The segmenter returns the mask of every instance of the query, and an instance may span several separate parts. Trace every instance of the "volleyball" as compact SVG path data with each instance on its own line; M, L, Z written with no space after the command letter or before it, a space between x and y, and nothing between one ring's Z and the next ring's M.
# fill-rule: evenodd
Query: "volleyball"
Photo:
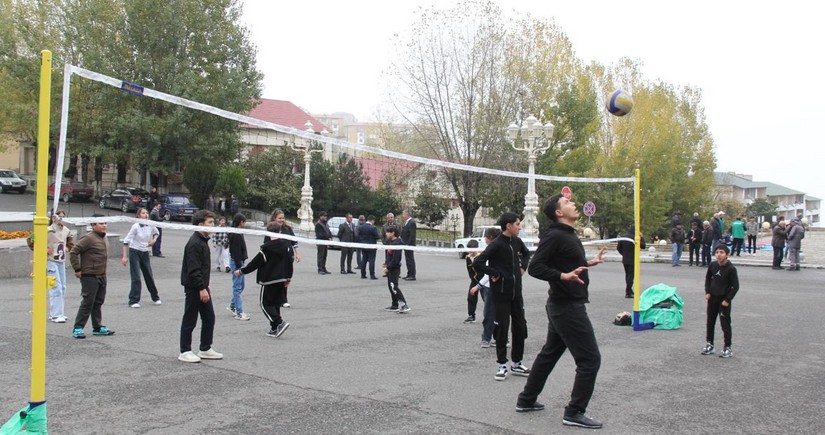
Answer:
M623 116L629 113L633 107L633 100L631 95L620 89L613 92L610 96L607 102L607 108L610 113L616 116Z

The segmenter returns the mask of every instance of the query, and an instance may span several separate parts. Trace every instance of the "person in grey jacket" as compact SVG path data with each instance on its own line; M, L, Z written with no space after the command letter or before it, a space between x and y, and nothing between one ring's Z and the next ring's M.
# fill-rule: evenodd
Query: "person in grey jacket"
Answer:
M791 221L788 231L787 245L788 251L789 268L786 270L793 271L800 271L799 254L801 247L801 241L804 236L805 231L801 223L800 219L794 217Z

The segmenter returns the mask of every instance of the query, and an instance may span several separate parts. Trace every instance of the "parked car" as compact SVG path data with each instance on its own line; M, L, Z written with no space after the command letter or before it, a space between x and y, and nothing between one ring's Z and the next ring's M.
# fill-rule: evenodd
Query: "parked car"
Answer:
M193 214L199 210L199 208L193 204L187 196L180 194L160 194L158 201L161 205L160 214L166 221L175 220L186 220L191 221Z
M347 222L345 217L331 217L327 222L334 240L337 241L338 229L341 223ZM330 246L330 249L336 250L340 250L340 246Z
M454 247L459 249L467 247L470 240L476 240L480 249L486 247L486 241L484 237L484 233L487 228L501 228L498 226L487 226L479 226L474 229L470 237L465 238L461 238L454 240ZM463 259L467 256L467 252L459 252L459 257Z
M27 186L27 182L20 177L15 171L8 169L0 169L0 190L3 194L9 191L16 191L21 194L25 193Z
M60 194L58 195L63 202L68 202L71 200L83 201L84 202L90 200L94 193L94 188L87 184L83 183L67 181L61 184ZM48 188L47 195L48 199L54 198L55 183L51 183Z
M125 213L136 210L142 207L147 207L149 195L149 192L141 188L128 187L115 189L108 192L101 196L98 204L100 208L113 208L118 209Z

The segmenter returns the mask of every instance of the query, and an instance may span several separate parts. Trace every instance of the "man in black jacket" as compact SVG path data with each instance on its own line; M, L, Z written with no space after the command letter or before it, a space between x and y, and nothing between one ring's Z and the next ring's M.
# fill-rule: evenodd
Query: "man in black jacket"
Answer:
M327 223L328 217L327 213L324 211L319 212L319 219L315 225L315 234L317 240L332 240L332 235ZM331 274L326 270L326 265L328 249L328 245L317 244L317 265L318 273L322 275Z
M369 215L366 222L358 227L359 243L366 244L376 244L379 237L378 231L374 224L376 219L373 215ZM362 249L362 257L359 265L361 270L361 279L367 279L367 267L369 270L370 279L375 280L379 279L375 275L375 269L376 249Z
M184 312L181 324L179 360L188 363L197 363L204 359L222 359L223 355L215 351L212 346L215 317L211 296L210 283L210 269L211 265L210 250L208 243L210 233L203 231L195 231L185 246L181 274L181 284L184 288L185 294ZM211 212L204 210L200 210L193 215L192 224L196 226L213 227L215 215ZM191 349L192 334L199 315L202 322L199 351L196 355Z
M338 237L341 242L348 242L350 243L355 242L355 225L353 222L353 217L351 213L346 213L346 221L340 224L338 228ZM352 274L356 273L352 269L353 248L341 246L340 271L341 274Z
M524 388L518 397L516 411L522 412L543 410L544 406L536 401L544 386L548 377L565 350L569 349L576 363L576 374L570 402L564 410L563 425L591 428L601 428L601 423L585 415L586 408L591 398L600 364L600 354L592 326L585 307L589 297L588 290L589 281L588 268L603 262L606 249L602 248L595 258L588 261L583 247L575 231L575 226L579 213L575 203L559 194L548 199L544 205L543 212L551 222L548 231L541 239L536 253L528 269L530 276L549 282L550 287L546 310L548 317L548 328L547 341L537 356Z
M622 262L625 273L625 280L626 284L625 295L626 298L634 298L634 292L633 287L635 276L635 263L636 259L635 252L635 243L623 240L622 240L617 243L617 251L622 255ZM623 237L631 239L635 239L635 226L631 226L630 231ZM645 241L642 235L640 233L640 249L646 249Z
M404 221L400 236L404 244L410 246L416 246L416 231L417 227L415 222L411 215L411 211L405 209L402 213L402 217ZM404 250L405 264L408 272L403 279L409 281L416 281L416 267L414 255L414 251L410 250Z
M512 317L512 345L511 354L512 364L509 371L518 376L527 376L531 370L522 364L525 340L527 336L527 326L524 314L524 303L522 293L522 276L529 262L530 252L518 236L520 229L520 218L513 212L504 212L499 221L502 233L491 242L481 254L476 257L472 264L478 271L489 276L491 291L495 299L496 345L498 368L494 380L504 381L508 374L506 351L511 319Z

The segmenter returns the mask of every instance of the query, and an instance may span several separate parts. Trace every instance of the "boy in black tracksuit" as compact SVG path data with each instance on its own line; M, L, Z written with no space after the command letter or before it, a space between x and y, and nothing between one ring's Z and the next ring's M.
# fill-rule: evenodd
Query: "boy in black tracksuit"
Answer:
M271 329L266 335L278 338L290 325L280 317L280 308L284 301L285 290L290 283L293 272L293 262L294 252L292 242L272 236L270 240L262 245L259 252L246 266L234 272L236 277L257 270L256 279L261 286L260 299L261 308L270 322ZM273 233L280 233L281 225L272 221L267 227L267 231Z
M527 328L524 312L524 305L522 293L522 276L529 262L530 252L518 236L520 229L520 220L515 213L507 212L500 217L501 234L488 245L484 251L473 260L473 266L479 271L489 276L491 291L495 300L497 330L496 337L497 360L499 367L494 379L500 381L506 380L508 372L506 351L511 317L513 330L512 335L513 339L511 352L512 364L509 371L518 376L529 376L530 370L522 362L524 347L524 342L527 337Z
M719 317L724 336L724 350L719 356L725 358L732 357L731 342L732 331L731 326L731 302L739 289L738 272L728 258L729 250L725 244L719 244L714 252L717 260L709 264L705 280L705 297L708 302L707 308L706 344L701 352L704 356L714 353L714 333L717 315Z
M398 286L400 274L402 253L402 249L386 249L385 262L383 266L383 270L387 277L388 286L391 297L391 305L385 309L388 311L395 311L401 314L411 311L403 294ZM392 246L399 246L403 245L403 241L397 237L398 228L392 225L385 227L385 234L387 239L387 243Z

